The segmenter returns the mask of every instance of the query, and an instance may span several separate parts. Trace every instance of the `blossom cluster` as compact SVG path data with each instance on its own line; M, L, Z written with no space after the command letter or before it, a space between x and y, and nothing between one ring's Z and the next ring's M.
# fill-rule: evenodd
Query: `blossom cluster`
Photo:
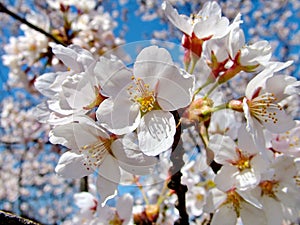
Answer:
M48 0L43 3L44 13L38 13L29 8L30 13L26 13L25 19L36 27L45 31L57 42L65 44L75 44L90 50L94 55L100 55L109 50L123 43L124 40L114 35L113 30L117 25L110 14L104 11L103 7L99 6L95 0L85 1ZM3 55L3 64L9 68L9 75L8 84L12 87L18 87L25 88L30 92L34 94L34 90L32 86L35 79L46 67L50 68L50 66L54 68L61 66L51 52L51 44L53 40L37 30L33 29L25 24L20 25L21 34L17 37L10 37L9 43L4 46L5 55Z
M217 2L206 2L200 11L189 16L179 14L169 1L164 1L160 7L165 17L182 33L181 46L173 45L173 51L157 44L138 49L138 54L131 64L119 57L127 48L108 51L97 38L88 39L96 32L104 33L98 26L105 26L98 14L88 12L95 8L94 1L81 2L60 0L48 2L51 7L60 9L66 16L73 13L70 6L78 7L78 19L68 20L63 29L77 30L67 46L46 42L45 47L35 46L38 51L51 51L53 70L32 79L34 86L45 98L35 109L33 113L40 122L51 126L49 133L50 142L67 148L58 161L55 172L64 178L79 178L96 175L95 186L90 185L90 192L75 193L74 200L80 211L69 223L74 224L175 224L184 220L178 194L179 187L188 187L183 193L190 224L259 224L278 225L295 222L299 217L300 133L300 122L294 118L298 115L300 82L295 77L285 74L284 70L292 65L292 61L281 62L273 61L271 44L265 40L248 43L241 28L242 16L239 12L232 20L222 15L221 8ZM117 195L120 184L136 185L141 195L127 193L117 199L115 208L110 207L110 203ZM53 34L62 40L67 37L57 29ZM35 52L30 59L35 59L42 52ZM174 183L173 177L180 175L179 183ZM11 66L13 61L6 58L5 63ZM182 157L183 165L179 165L178 155ZM34 62L22 56L30 64ZM112 24L106 24L109 31ZM177 63L178 53L181 61Z

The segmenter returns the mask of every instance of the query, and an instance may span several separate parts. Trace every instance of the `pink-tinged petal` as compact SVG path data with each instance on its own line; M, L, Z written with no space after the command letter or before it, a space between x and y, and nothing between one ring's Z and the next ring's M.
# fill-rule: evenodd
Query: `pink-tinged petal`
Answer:
M105 57L100 57L99 61L96 64L94 68L94 73L97 79L98 80L103 92L103 94L113 97L115 97L120 94L121 90L127 89L129 85L132 81L131 79L132 75L133 75L131 70L127 68L126 67L122 62L118 60L113 58L109 59Z
M264 206L263 210L267 218L268 223L266 224L271 225L282 225L283 223L283 218L284 220L281 203L273 198L268 197L263 195L262 200Z
M193 29L192 25L188 22L188 18L183 15L179 15L177 10L173 8L173 7L168 1L164 1L162 5L162 8L166 15L173 25L179 29L186 34L190 36L192 35Z
M242 201L241 204L240 216L243 223L243 225L251 225L256 224L263 225L267 225L267 220L265 215L263 211L246 202Z
M126 224L127 221L128 223L132 215L133 203L133 196L127 193L125 194L119 198L116 204L116 209L118 214L121 219L126 220L122 223L125 224Z
M215 176L214 181L216 185L218 188L219 189L225 192L235 187L235 182L236 182L234 177L237 172L238 174L238 169L234 166L228 165L224 165L219 171L217 175Z
M154 167L157 163L157 159L154 157L145 155L142 151L138 149L138 145L137 144L137 149L135 148L128 148L122 144L123 139L118 139L112 143L111 147L113 154L116 158L117 159L119 164L122 168L130 173L137 175L145 175L149 174L153 171Z
M111 155L107 154L101 165L99 167L98 172L98 176L96 184L98 192L99 192L101 198L100 202L102 206L104 206L108 200L116 196L117 192L117 188L120 181L120 171L119 166L117 162Z
M228 225L236 225L237 220L237 216L236 213L231 205L227 204L224 205L222 205L214 214L211 223L211 225L221 225L219 224Z
M170 66L165 72L159 79L157 85L157 100L159 105L163 110L167 111L171 111L188 106L192 100L194 83L194 77L190 75L186 74L181 74L179 70L176 66Z
M124 97L120 97L115 100L109 98L103 101L98 108L96 112L97 119L100 124L111 132L120 135L132 132L137 128L140 120L140 112L138 104L132 104L129 98Z
M57 165L55 168L55 172L59 175L65 178L82 178L82 177L90 175L93 171L85 166L85 163L84 156L69 151L62 154L62 155L59 160Z
M211 135L208 147L210 149L214 152L214 160L219 163L222 164L227 164L233 160L238 159L236 153L236 145L235 143L230 137L221 135L219 134L217 134L212 136Z
M292 116L287 114L283 109L281 110L277 108L275 109L271 108L266 112L273 114L277 120L276 123L271 120L266 121L268 122L262 121L261 121L263 126L270 131L274 133L282 133L287 131L295 127L296 126L296 122L294 121Z
M159 110L154 110L145 114L142 118L139 126L137 130L139 143L139 147L144 154L150 156L155 156L167 150L172 146L176 129L175 120L173 116L170 112L166 112Z

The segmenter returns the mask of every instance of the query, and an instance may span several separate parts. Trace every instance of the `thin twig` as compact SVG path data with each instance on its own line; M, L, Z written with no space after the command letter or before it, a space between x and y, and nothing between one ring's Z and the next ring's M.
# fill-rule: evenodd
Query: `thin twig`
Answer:
M28 219L23 218L7 212L0 210L0 224L11 225L40 225L40 223L37 223Z
M67 45L56 38L56 37L42 29L36 26L29 22L25 19L21 17L7 8L4 4L0 2L0 12L1 12L5 13L9 15L15 19L35 30L43 34L47 37L53 40L55 43L60 44L64 46L66 46Z

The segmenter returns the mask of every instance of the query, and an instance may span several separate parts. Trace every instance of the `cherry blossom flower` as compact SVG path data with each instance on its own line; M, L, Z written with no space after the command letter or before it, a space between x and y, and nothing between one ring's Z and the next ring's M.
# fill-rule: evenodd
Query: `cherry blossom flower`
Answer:
M291 62L287 62L285 63L272 63L264 70L253 78L248 84L245 91L245 97L243 100L243 109L247 122L247 129L252 135L258 145L264 146L264 136L262 133L262 127L263 127L272 132L277 133L281 133L287 131L295 126L295 122L291 116L286 114L283 108L279 103L286 97L294 93L296 89L291 87L299 85L296 79L290 79L287 77L273 75L273 73L291 64Z
M92 174L95 169L99 175L97 181L97 188L101 196L101 204L104 205L106 201L116 195L116 189L120 180L120 167L121 167L131 173L143 175L146 173L150 173L152 167L155 163L156 159L142 154L139 150L132 149L132 144L123 143L121 139L116 139L116 136L110 135L103 129L96 125L94 121L87 117L78 117L75 122L55 127L50 133L50 141L54 144L61 144L72 150L66 152L61 156L55 171L60 175L67 178L80 178Z
M281 225L284 219L295 221L298 215L298 210L299 198L297 192L299 191L299 187L296 184L295 178L297 175L297 171L295 163L293 157L281 156L276 158L270 167L270 170L262 175L262 178L259 184L252 192L253 196L263 205L262 209L266 216L269 225Z
M168 1L163 1L162 8L166 15L173 25L179 29L184 33L182 39L182 45L185 49L184 60L186 71L192 61L192 65L191 72L193 71L196 63L202 54L203 48L203 43L208 40L218 39L223 37L227 35L229 31L241 23L240 17L239 13L237 16L233 23L234 24L229 25L229 21L227 17L222 17L221 12L221 8L216 1L212 1L206 2L201 10L196 14L192 14L192 16L188 17L185 15L179 15L176 9L175 10Z
M102 68L96 64L95 70L99 73L104 73L108 75L107 81L101 81L103 84L103 92L110 97L101 103L96 113L99 123L113 133L120 135L133 131L137 129L140 150L149 155L157 155L171 147L176 128L174 116L169 112L186 106L190 103L192 96L192 92L194 79L191 75L184 73L176 67L172 60L171 56L165 49L152 46L143 49L138 55L132 72L118 61L114 61L108 62L107 67Z
M263 225L267 224L266 222L266 218L262 210L261 211L261 206L258 202L251 197L253 196L245 195L250 198L245 198L244 194L238 191L236 188L232 187L232 188L225 191L221 191L216 188L211 189L208 196L207 201L205 208L206 212L214 212L211 222L212 225L226 224L227 225L236 225L240 217L243 225L250 225L254 223Z
M66 119L63 117L69 117L75 114L85 114L101 103L106 98L100 94L100 84L93 71L96 61L90 52L78 46L72 45L68 47L64 47L60 45L52 45L52 51L69 69L69 71L61 72L55 72L47 73L37 78L35 82L35 86L39 92L48 97L49 99L39 105L37 112L40 116L40 121L49 123L54 125L63 123L61 121L69 122L73 118Z
M227 191L229 187L234 186L240 190L245 190L256 187L260 181L261 177L261 173L267 169L267 162L263 158L245 127L242 125L238 132L238 145L229 137L218 134L211 136L209 144L209 148L213 151L215 155L214 160L218 163L223 165L219 171L215 178L215 183L222 185ZM266 149L263 151L267 151Z

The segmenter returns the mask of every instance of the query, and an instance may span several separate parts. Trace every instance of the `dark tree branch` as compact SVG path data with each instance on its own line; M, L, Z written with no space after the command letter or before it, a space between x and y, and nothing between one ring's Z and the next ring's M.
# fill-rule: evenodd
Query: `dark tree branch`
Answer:
M4 4L0 2L0 12L1 12L5 13L9 15L15 19L35 30L43 34L47 37L53 40L55 43L60 44L64 46L66 46L67 45L56 38L56 37L42 29L34 25L26 20L27 19L22 18L18 15L7 8Z
M80 179L80 192L88 192L88 188L89 190L88 185L88 176L86 176Z
M171 160L173 165L172 166L169 171L171 175L170 182L169 180L168 187L173 190L174 190L177 196L177 202L175 206L178 209L180 218L179 219L175 221L174 225L189 225L189 217L186 210L186 202L185 195L187 191L188 190L186 185L181 184L181 178L182 174L181 171L180 171L184 164L183 158L184 150L182 147L181 132L181 126L179 123L180 118L178 113L177 111L173 111L172 113L174 117L177 124L179 124L176 129L176 132L174 137L174 141L172 147Z
M38 223L32 221L28 219L23 218L7 212L0 210L0 225L40 225L42 224Z

